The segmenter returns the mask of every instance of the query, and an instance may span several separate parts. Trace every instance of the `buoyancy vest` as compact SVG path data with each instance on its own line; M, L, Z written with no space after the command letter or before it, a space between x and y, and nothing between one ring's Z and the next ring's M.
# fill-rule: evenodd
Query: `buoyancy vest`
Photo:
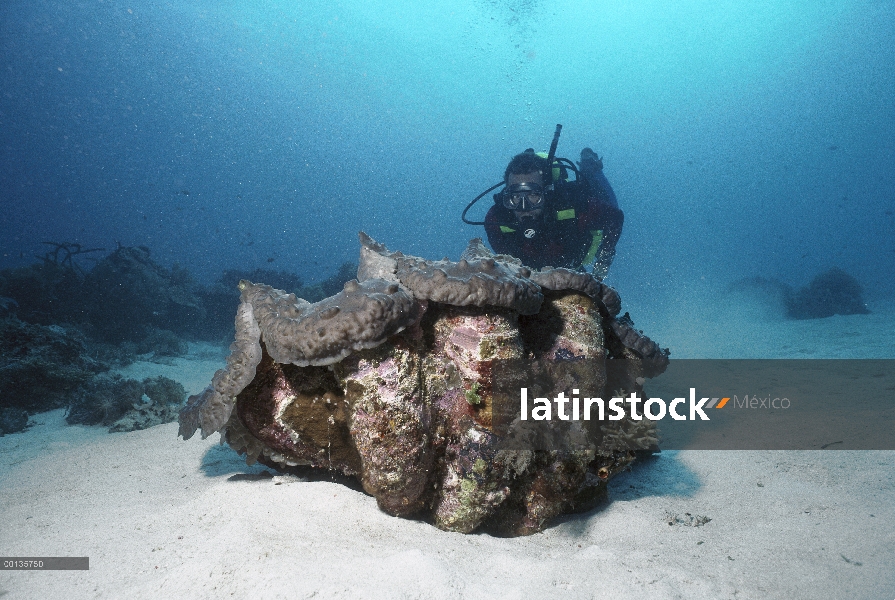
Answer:
M588 201L586 189L572 182L562 186L554 193L548 208L549 212L545 217L545 231L539 235L544 238L538 242L525 239L524 234L510 210L503 211L499 229L508 246L521 248L533 242L544 244L558 243L562 247L565 264L555 264L551 266L564 266L568 268L581 268L590 267L598 252L604 236L603 230L589 227L587 223L580 223L588 211ZM526 257L520 257L524 261Z

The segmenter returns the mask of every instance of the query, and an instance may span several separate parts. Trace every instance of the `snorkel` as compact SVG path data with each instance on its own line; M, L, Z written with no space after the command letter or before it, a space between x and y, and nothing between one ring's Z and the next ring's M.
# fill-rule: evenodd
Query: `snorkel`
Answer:
M553 182L559 178L554 176L559 174L554 172L553 165L557 147L562 128L562 124L557 124L552 142L549 151L547 159L549 172L544 174L543 177L545 181L545 187L549 189L553 189Z

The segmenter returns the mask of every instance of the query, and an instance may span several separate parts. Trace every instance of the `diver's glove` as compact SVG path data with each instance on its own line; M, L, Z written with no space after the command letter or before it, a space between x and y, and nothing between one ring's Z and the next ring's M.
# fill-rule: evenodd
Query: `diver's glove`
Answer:
M578 163L580 170L587 175L595 174L602 171L603 165L601 158L590 148L586 147L581 152L580 160Z
M596 257L592 270L592 275L597 279L602 282L608 274L611 265L615 256L615 250L604 247L601 247Z

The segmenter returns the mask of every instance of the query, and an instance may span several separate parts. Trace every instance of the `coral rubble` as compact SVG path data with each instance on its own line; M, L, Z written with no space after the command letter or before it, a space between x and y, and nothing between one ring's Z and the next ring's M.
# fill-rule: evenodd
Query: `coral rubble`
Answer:
M98 373L107 370L107 366L89 357L83 337L76 332L57 325L48 326L26 323L14 318L0 319L0 407L20 409L28 414L66 407L80 394L83 386Z
M191 321L203 320L205 311L192 291L192 278L186 270L176 265L170 270L162 267L151 260L149 248L141 247L121 247L100 261L86 276L84 282L89 301L86 307L88 318L94 329L95 336L107 342L138 341L143 340L152 328L183 330L189 330Z
M187 392L180 383L166 377L145 378L142 382L117 375L110 376L103 374L92 379L84 385L79 396L68 408L66 420L69 424L92 425L102 425L108 427L110 432L122 432L140 430L176 420Z
M21 431L26 427L29 415L59 408L67 408L66 420L71 424L102 425L110 427L110 431L130 431L176 420L186 394L182 385L165 377L136 381L108 375L110 364L92 356L92 348L77 330L56 325L45 326L23 322L13 317L0 320L0 435Z
M783 317L800 320L826 318L835 315L847 315L870 314L864 300L862 287L856 278L841 269L835 267L815 276L808 285L797 289L775 278L753 277L738 280L728 286L726 291L727 295L737 294L740 299L766 307L766 317Z
M861 285L855 278L839 268L833 268L816 276L808 285L791 294L787 299L787 313L790 318L799 319L823 318L835 315L867 314L869 311L864 303Z
M200 428L203 438L216 431L250 462L258 461L281 470L300 465L331 469L356 477L386 513L397 515L425 514L440 529L463 532L484 529L508 536L539 532L553 518L565 512L587 510L606 496L606 480L630 464L638 454L657 451L657 434L653 421L632 419L629 414L617 421L523 421L519 412L521 388L548 399L559 392L609 398L642 391L643 380L665 370L669 353L634 328L628 316L617 318L621 305L617 292L588 275L558 268L533 272L512 257L491 254L479 240L473 240L459 261L431 261L391 251L362 233L358 279L348 281L341 292L314 304L262 284L243 281L231 356L204 392L191 397L180 415L180 435L188 439Z

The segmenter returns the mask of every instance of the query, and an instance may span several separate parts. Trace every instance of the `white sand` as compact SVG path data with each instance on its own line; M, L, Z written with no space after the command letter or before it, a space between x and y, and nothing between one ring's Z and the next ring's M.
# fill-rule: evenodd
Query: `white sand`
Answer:
M212 439L181 441L174 423L132 433L109 434L99 427L65 426L62 410L39 415L29 431L0 438L0 554L7 556L90 556L90 571L0 571L1 598L313 598L895 598L895 452L804 451L790 452L681 451L664 453L611 481L612 501L600 510L563 519L540 535L511 539L447 533L421 522L390 517L379 511L374 499L338 483L306 481L270 475L265 467L246 467L241 458ZM168 367L146 363L130 368L131 377L164 374L183 382L191 393L202 389L222 360L178 360ZM783 343L833 351L817 342L845 320L860 339L876 340L870 323L836 317L790 335ZM694 527L699 516L712 520Z

